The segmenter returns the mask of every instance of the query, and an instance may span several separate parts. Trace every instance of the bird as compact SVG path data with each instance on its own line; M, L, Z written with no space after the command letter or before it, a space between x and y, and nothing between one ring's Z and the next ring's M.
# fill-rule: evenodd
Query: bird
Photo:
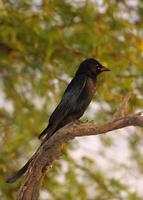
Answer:
M47 126L41 133L38 138L45 142L46 141L56 133L56 131L68 124L77 120L81 118L88 106L93 98L96 91L96 87L97 77L102 73L106 71L111 71L107 68L101 64L100 63L100 62L93 58L87 58L80 64L73 78L66 88L62 98L61 100L51 115ZM6 180L7 183L11 183L16 181L19 178L26 172L31 161L30 159L15 175L11 177Z
M84 113L86 109L90 103L95 93L97 76L103 72L108 71L109 71L109 69L100 64L98 61L92 58L91 58L84 60L80 65L74 77L69 84L66 89L60 102L54 111L49 119L49 121L48 125L42 132L39 136L39 139L44 138L45 135L45 140L49 139L56 131L64 126L69 123L79 119Z

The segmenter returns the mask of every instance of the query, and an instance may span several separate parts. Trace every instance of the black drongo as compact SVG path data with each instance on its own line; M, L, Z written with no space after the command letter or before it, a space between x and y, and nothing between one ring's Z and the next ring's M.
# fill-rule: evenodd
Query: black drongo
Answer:
M109 69L103 66L96 60L92 58L90 58L83 61L76 72L74 77L69 84L66 89L60 102L52 114L49 120L48 126L43 131L40 135L39 138L43 138L45 140L44 141L48 139L59 129L67 124L76 120L80 118L83 114L90 103L95 93L96 88L96 84L97 78L101 73L105 71L109 71ZM7 179L7 182L10 183L14 182L21 176L25 173L31 161L31 158L15 175Z

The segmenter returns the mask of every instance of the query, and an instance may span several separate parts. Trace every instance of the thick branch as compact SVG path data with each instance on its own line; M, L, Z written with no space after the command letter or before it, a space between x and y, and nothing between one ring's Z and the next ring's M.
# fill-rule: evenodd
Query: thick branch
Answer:
M40 188L47 169L49 169L55 159L58 159L61 154L61 150L64 144L65 144L70 140L76 137L86 136L91 135L95 135L104 134L114 130L119 129L130 126L136 126L143 127L143 112L139 112L139 113L131 115L126 117L122 117L117 119L112 120L112 121L102 125L96 125L92 123L84 123L77 121L79 122L72 123L59 130L47 141L42 145L39 148L32 158L32 161L27 172L25 176L25 179L19 191L18 195L17 200L37 200L39 195Z

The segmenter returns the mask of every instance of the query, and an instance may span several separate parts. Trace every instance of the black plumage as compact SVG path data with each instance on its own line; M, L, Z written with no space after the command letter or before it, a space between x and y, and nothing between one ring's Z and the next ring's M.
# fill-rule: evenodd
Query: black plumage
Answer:
M39 138L44 138L44 141L48 139L59 129L67 124L76 120L80 118L90 103L95 93L96 87L96 83L98 75L105 71L109 71L109 69L108 69L103 66L96 60L92 58L91 58L84 60L80 65L74 77L69 84L66 89L61 100L61 101L52 114L49 120L48 126L46 128L40 135ZM14 182L25 173L31 161L31 158L15 175L7 179L6 183L10 183Z
M101 72L105 71L109 71L110 70L104 67L96 60L92 58L88 59L87 59L81 63L74 77L66 89L61 100L61 101L52 114L49 120L49 123L45 130L40 134L39 138L41 138L45 136L45 140L51 137L56 131L67 124L76 120L80 118L90 103L95 93L96 81L97 77Z

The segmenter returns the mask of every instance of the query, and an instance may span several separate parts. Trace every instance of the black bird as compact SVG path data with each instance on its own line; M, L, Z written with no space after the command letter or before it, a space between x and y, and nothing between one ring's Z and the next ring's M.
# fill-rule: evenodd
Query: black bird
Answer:
M59 129L67 124L76 120L80 118L83 114L90 103L95 93L96 80L98 75L105 71L109 71L109 69L104 67L96 60L92 58L91 58L84 60L80 65L74 77L69 84L65 91L61 100L61 101L52 114L49 120L49 123L47 127L42 132L39 136L39 138L41 138L45 136L44 140L49 138Z
M67 124L76 120L80 118L83 114L90 103L95 93L96 87L96 82L98 75L105 71L110 71L109 69L103 66L96 60L92 58L90 58L83 61L76 72L74 77L69 84L66 89L61 100L61 101L52 114L49 120L49 124L48 125L39 136L39 138L43 138L45 140L44 141L48 139L59 129ZM29 160L15 175L7 179L6 183L10 183L14 182L21 176L25 173L31 160Z

